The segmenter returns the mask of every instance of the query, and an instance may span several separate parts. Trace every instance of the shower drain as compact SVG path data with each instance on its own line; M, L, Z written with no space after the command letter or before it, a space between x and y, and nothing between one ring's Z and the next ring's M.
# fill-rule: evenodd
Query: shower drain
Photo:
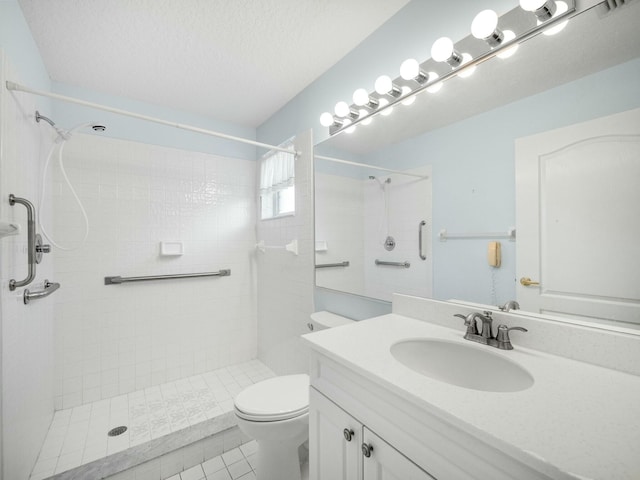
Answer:
M126 426L119 426L112 429L108 432L108 436L115 437L113 436L118 436L126 432L127 428Z

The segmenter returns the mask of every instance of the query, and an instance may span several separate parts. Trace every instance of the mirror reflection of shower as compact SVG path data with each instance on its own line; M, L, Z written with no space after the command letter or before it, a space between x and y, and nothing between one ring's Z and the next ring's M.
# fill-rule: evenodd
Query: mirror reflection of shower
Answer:
M71 182L64 167L63 157L63 153L65 145L77 131L90 126L96 132L104 132L107 127L93 122L82 123L68 130L64 130L60 128L49 118L42 115L37 111L35 113L35 120L39 123L42 119L51 126L55 131L57 135L48 153L42 173L41 180L41 186L38 210L38 222L42 233L54 247L66 251L72 251L80 249L85 243L89 234L89 220L86 211ZM43 211L46 186L46 179L50 163L57 148L57 154L58 164L62 175L79 208L84 220L85 228L85 232L83 237L79 244L73 247L65 246L60 245L46 229L43 222Z
M386 187L391 183L391 178L389 177L384 181L370 174L369 179L377 182L383 192L382 201L383 199L383 204L378 231L378 235L382 237L381 232L385 230L384 240L382 243L384 247L387 251L391 251L396 247L395 239L390 235L389 218L389 188Z

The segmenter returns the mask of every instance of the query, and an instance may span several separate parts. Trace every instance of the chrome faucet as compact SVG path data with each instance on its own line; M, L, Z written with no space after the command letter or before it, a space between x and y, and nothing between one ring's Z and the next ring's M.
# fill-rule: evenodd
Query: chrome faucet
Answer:
M520 306L518 302L514 300L510 300L503 305L498 307L501 311L508 312L511 310L516 310L520 309Z
M484 311L483 314L477 312L473 312L467 315L457 314L453 316L464 319L467 329L463 339L505 350L509 350L513 349L509 336L509 331L515 330L527 332L527 329L520 327L508 327L502 324L497 327L497 335L493 337L492 328L492 324L493 320L491 311ZM481 329L478 331L477 319L481 321Z
M471 313L466 316L461 314L456 314L453 316L461 318L465 320L465 325L467 329L464 339L468 339L473 336L478 336L477 324L475 320L477 313Z

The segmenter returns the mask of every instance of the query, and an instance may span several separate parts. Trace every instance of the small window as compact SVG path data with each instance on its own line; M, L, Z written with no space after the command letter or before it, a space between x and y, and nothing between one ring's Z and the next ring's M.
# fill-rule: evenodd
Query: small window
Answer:
M295 214L295 155L284 152L272 152L267 153L261 160L260 167L260 197L261 219L266 219ZM282 146L286 148L292 146L290 142Z

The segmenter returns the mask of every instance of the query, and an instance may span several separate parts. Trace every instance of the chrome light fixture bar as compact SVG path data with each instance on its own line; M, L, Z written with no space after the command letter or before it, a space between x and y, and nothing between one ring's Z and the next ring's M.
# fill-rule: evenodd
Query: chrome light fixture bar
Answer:
M467 53L459 53L451 40L445 37L437 40L432 51L432 58L426 60L421 64L412 58L402 63L400 71L401 75L395 79L379 77L374 91L370 93L361 87L353 95L354 104L349 106L346 102L339 102L342 107L333 114L326 112L321 115L321 125L328 127L331 136L345 132L352 132L358 124L366 125L378 114L388 115L395 106L412 104L414 97L424 91L435 92L442 87L442 83L456 76L465 77L470 75L478 65L494 57L506 58L512 55L520 44L542 33L553 34L562 29L570 17L576 15L576 0L520 0L520 6L515 8L499 17L492 11L482 11L474 18L471 29L473 33L456 43L484 42L485 46L484 52L474 57ZM516 33L512 30L502 30L497 27L504 18L521 18L520 22L533 26L523 28L522 32ZM440 73L432 71L435 60L439 65L448 64L450 68Z

